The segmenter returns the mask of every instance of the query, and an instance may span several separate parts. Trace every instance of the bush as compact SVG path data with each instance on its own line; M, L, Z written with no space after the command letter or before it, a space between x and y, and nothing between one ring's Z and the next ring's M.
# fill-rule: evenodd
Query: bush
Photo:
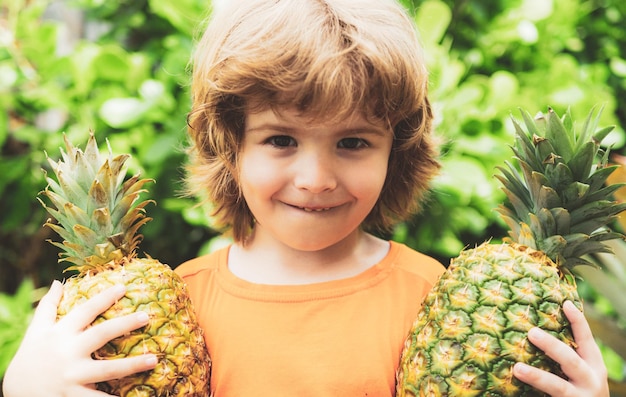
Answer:
M131 171L156 180L149 195L159 204L148 208L154 220L143 228L145 238L141 249L173 267L207 249L217 235L195 201L180 197L187 113L189 109L188 66L193 41L207 12L205 0L137 0L129 1L75 0L67 3L44 0L14 1L0 6L0 171L0 290L12 295L24 279L45 287L55 278L63 277L55 248L44 240L55 237L42 226L47 216L34 197L46 186L42 170L47 168L46 154L58 158L64 131L73 143L82 145L92 129L101 143L106 136L114 151L133 153ZM447 263L461 248L507 233L492 208L505 199L493 175L495 166L511 156L512 131L510 116L519 117L518 106L533 112L544 111L551 105L560 115L570 106L575 117L584 116L594 104L604 107L602 124L626 125L626 108L618 106L617 99L626 93L626 33L625 29L626 3L620 0L462 0L402 0L413 13L420 28L432 78L430 93L436 113L436 130L443 140L443 170L422 213L398 227L392 237ZM615 151L623 151L624 131L619 126L611 137Z
M94 131L102 145L107 138L114 151L132 153L131 171L156 180L150 194L159 204L148 209L154 218L143 230L145 242L141 247L151 255L175 266L184 260L196 255L200 246L213 235L188 199L179 198L184 156L186 117L189 106L187 66L191 49L194 30L206 12L204 2L172 0L119 2L81 1L72 4L75 8L65 8L64 4L41 0L28 2L12 2L3 8L1 26L9 28L2 35L6 42L0 51L0 102L4 110L0 115L0 183L2 219L0 227L0 291L14 291L24 277L31 277L37 285L48 285L51 279L61 277L62 266L56 262L57 250L44 240L57 237L41 226L48 217L35 198L46 184L42 170L48 168L45 154L58 159L64 132L75 145L84 146L90 131ZM51 17L67 19L61 23ZM78 29L67 31L77 23ZM81 31L84 37L74 37Z

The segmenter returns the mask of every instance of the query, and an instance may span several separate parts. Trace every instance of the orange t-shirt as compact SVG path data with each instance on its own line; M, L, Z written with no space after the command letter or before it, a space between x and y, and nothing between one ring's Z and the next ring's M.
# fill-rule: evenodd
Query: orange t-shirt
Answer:
M215 397L268 396L393 396L395 392L395 374L405 339L425 296L444 269L440 263L399 243L392 242L388 253L382 261L357 276L345 279L305 285L268 285L251 283L238 278L229 271L227 263L228 248L192 260L176 268L187 284L213 363L211 379L211 389Z

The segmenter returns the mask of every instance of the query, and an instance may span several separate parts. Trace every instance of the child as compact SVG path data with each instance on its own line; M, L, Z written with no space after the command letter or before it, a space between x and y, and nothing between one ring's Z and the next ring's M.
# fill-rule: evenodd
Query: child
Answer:
M403 344L423 298L444 269L438 262L405 246L373 236L414 212L438 166L436 149L431 136L432 113L427 97L427 74L412 21L394 0L248 0L217 10L195 53L193 81L193 108L189 116L189 130L193 141L189 179L192 192L207 196L220 223L232 230L233 245L182 265L176 269L188 284L213 362L211 386L214 396L394 396L396 370ZM156 358L150 355L109 361L93 361L89 354L112 338L147 323L146 315L136 314L84 329L93 319L123 294L123 289L109 289L55 323L60 287L56 281L39 307L21 347L6 375L5 396L103 396L92 389L94 383L153 368ZM561 364L570 382L534 368L516 365L515 376L554 396L609 396L603 361L583 315L569 304L564 305L579 347L577 352L537 329L529 333L530 340Z

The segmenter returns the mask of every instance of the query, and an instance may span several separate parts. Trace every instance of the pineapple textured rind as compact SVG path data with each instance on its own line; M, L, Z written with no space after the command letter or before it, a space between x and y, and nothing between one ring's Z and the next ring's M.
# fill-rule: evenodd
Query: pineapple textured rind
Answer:
M406 341L397 381L397 396L522 396L527 395L540 396L537 391L514 378L512 374L513 363L520 361L563 375L558 365L528 341L525 334L533 326L540 326L569 345L575 346L569 324L560 308L567 299L581 307L575 284L571 283L548 257L536 250L515 244L493 244L485 243L475 248L464 251L452 261L449 267L426 297L421 311L410 332L410 336ZM467 305L474 307L469 312Z
M539 396L545 395L518 380L512 374L513 365L519 361L564 377L559 365L530 343L526 335L531 327L538 326L575 348L570 327L562 309L562 303L569 299L582 310L573 274L575 266L593 264L584 256L595 253L611 252L605 242L612 239L625 239L622 234L611 231L608 225L626 206L610 197L621 185L605 186L606 180L615 168L608 164L608 151L601 148L600 143L613 128L608 127L596 131L599 119L592 109L581 127L572 121L569 111L561 118L551 108L546 115L541 114L534 118L522 109L523 125L513 119L516 135L516 144L513 150L518 167L506 162L498 178L508 199L497 209L509 229L509 236L500 244L485 243L475 248L462 251L426 297L405 343L397 375L397 396L440 396L451 397L474 396L506 397Z
M96 318L92 326L107 320L140 311L146 312L149 317L148 325L112 340L93 354L95 359L112 359L147 354L155 354L159 360L156 369L127 377L97 384L99 390L123 396L207 396L210 370L210 361L205 348L202 331L197 325L196 317L187 297L187 291L182 279L167 266L153 259L140 259L134 258L123 266L104 269L97 274L68 278L64 284L64 293L57 312L59 318L64 316L74 307L108 288L118 284L126 285L126 294L111 307Z
M60 261L71 262L71 266L65 269L79 272L64 282L63 296L57 312L58 318L62 318L73 308L107 288L122 283L126 288L125 296L98 317L93 324L138 311L146 312L149 317L148 325L112 340L93 354L94 359L112 359L151 353L158 357L157 367L152 370L97 384L98 389L124 397L140 397L209 396L211 361L184 282L170 267L152 258L138 258L136 250L142 238L137 230L151 219L145 216L145 207L150 201L138 201L148 179L140 179L138 175L126 179L125 163L130 155L113 156L110 146L108 156L100 155L94 135L92 133L84 152L73 146L65 137L66 151L61 150L61 161L48 160L57 180L46 175L48 185L42 193L52 205L48 206L42 199L37 198L58 223L47 220L46 225L58 233L64 241L51 243L61 249Z

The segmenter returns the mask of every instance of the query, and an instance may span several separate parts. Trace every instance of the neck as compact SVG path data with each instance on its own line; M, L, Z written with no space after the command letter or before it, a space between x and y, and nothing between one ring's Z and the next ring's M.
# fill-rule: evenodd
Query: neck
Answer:
M389 243L364 232L359 229L341 241L331 246L318 250L300 250L285 245L260 233L255 233L245 245L236 244L231 248L229 256L229 268L237 276L247 281L265 284L280 284L289 285L318 283L352 277L366 270L384 258L389 248Z

